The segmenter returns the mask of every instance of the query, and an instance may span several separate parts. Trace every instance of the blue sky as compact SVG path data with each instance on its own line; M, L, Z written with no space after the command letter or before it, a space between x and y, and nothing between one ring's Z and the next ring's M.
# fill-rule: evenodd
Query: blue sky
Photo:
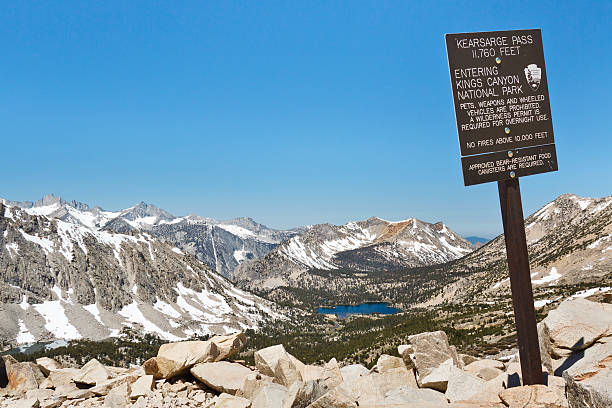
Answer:
M612 107L612 2L510 1L449 2L316 2L98 2L4 2L0 7L0 62L1 197L17 200L34 200L49 192L113 210L128 207L140 201L150 202L177 215L192 213L220 219L246 215L275 228L325 222L337 224L374 215L391 220L415 217L432 222L442 220L461 234L491 237L502 231L496 183L463 187L444 39L444 33L529 28L542 28L560 172L521 178L525 214L566 192L598 197L612 194L612 146L609 121Z

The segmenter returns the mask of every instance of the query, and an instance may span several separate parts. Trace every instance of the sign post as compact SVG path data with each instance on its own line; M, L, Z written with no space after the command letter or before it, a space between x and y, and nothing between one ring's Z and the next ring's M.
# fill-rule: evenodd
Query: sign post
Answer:
M544 57L540 30L505 31L447 34L446 43L460 147L464 182L465 186L497 181L501 208L523 380L524 385L543 384L543 380L527 248L519 182L518 177L554 171L558 169L552 124Z

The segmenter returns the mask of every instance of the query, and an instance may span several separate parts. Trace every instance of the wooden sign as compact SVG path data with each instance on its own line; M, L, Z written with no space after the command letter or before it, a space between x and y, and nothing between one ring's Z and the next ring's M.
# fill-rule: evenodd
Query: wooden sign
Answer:
M540 29L452 34L446 34L446 44L465 185L497 181L503 223L514 312L523 381L523 385L544 384L539 346L519 181L519 177L558 170L548 91L548 85Z
M540 30L517 30L454 34L446 34L446 44L461 155L470 156L486 153L513 151L511 161L517 162L517 158L531 156L536 150L521 153L518 149L548 145L546 157L538 157L538 163L528 167L500 166L493 166L494 172L473 171L475 164L489 167L492 156L475 157L462 162L465 185L470 185L553 171L558 169L554 144L554 137L548 91L548 85ZM472 170L465 168L470 165Z

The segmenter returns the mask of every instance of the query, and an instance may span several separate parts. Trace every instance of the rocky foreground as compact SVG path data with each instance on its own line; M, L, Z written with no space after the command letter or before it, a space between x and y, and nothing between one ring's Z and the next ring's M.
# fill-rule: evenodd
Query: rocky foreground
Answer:
M334 358L322 366L304 364L288 353L282 344L255 351L255 367L228 360L247 343L243 333L226 336L217 336L207 341L191 341L163 344L157 355L143 364L129 369L105 366L93 359L80 368L65 368L51 358L42 358L33 363L20 363L9 356L2 356L0 362L0 407L141 407L277 408L318 408L379 407L410 408L569 407L612 408L612 305L578 299L565 301L538 325L547 385L521 386L521 370L517 355L505 361L477 358L456 352L443 331L422 333L410 337L410 344L397 346L398 356L382 355L372 369L356 364L341 367Z

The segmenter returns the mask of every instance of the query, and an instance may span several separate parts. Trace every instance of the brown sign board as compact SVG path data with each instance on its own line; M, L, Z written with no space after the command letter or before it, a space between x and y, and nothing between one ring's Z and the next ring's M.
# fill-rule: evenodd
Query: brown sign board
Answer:
M520 169L478 174L463 167L465 185L470 185L557 170L553 130L544 57L540 29L524 30L447 34L446 43L461 155L469 156L487 153L502 152L509 158L510 151L514 151L514 157L530 156L532 151L519 153L518 149L547 145L546 152L551 153L555 161ZM489 157L479 158L463 158L462 163L491 162ZM496 160L502 153L495 155Z
M556 154L554 143L549 145L537 146L514 150L497 152L479 155L463 157L462 162L464 182L466 186L471 185L488 182L554 171L558 170Z

